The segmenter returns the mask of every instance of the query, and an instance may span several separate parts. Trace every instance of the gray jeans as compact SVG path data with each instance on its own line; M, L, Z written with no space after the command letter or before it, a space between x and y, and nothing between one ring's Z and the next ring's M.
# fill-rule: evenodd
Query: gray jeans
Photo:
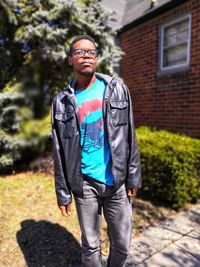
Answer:
M82 259L84 267L102 267L100 249L100 232L101 210L103 209L104 214L108 227L108 235L110 239L110 252L108 260L108 267L121 267L125 266L125 263L128 256L131 239L132 229L132 211L131 204L127 195L126 189L124 184L117 190L112 186L107 186L90 178L86 178L83 187L84 193L84 197L79 197L75 196L76 207L80 226L82 234Z

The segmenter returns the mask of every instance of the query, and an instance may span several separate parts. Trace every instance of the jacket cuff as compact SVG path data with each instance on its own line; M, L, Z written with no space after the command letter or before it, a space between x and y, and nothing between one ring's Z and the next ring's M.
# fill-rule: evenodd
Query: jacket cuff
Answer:
M131 188L137 188L137 189L141 188L141 180L137 182L131 181L132 182L128 181L126 184L126 188L130 189Z
M72 202L72 198L70 194L69 197L66 198L66 197L62 199L59 199L57 200L58 206L64 206L70 204Z

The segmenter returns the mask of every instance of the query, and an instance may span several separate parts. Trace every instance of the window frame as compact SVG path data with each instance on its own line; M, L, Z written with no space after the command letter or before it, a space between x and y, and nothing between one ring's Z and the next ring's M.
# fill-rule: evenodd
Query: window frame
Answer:
M174 73L174 72L187 70L189 69L190 61L191 40L192 17L191 13L187 13L187 14L182 15L171 20L167 22L160 25L159 30L159 73L157 74L168 73ZM188 19L189 20L188 31L187 50L187 55L186 53L187 58L185 63L181 63L176 65L164 67L163 65L164 59L164 32L165 28L169 26L174 25L179 22L186 20L184 19Z

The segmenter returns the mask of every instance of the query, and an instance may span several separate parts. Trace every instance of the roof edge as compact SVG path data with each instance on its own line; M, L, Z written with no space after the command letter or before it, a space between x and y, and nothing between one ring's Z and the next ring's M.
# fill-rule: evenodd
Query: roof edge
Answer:
M169 10L170 8L175 7L188 1L189 0L173 0L175 1L171 1L159 7L159 5L157 8L153 9L144 15L133 21L127 24L120 29L116 31L118 32L116 33L120 34L125 32L132 28L137 26L147 21L152 18L161 14Z

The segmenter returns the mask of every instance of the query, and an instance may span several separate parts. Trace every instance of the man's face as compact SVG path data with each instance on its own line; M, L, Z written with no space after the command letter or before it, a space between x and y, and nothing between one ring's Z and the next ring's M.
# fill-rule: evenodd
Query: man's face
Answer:
M69 56L68 60L69 64L73 66L74 68L75 73L80 74L87 77L91 77L94 73L96 68L98 58L97 57L96 53L96 49L94 45L91 41L83 39L75 43L73 47L73 52L71 56Z

